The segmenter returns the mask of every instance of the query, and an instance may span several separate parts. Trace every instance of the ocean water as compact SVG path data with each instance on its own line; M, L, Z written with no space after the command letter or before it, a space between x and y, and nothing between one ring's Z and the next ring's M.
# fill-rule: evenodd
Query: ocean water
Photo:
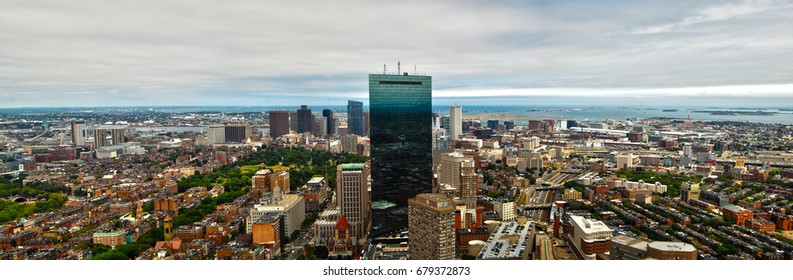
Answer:
M685 119L690 117L693 121L733 121L772 124L778 123L783 124L793 124L793 110L786 108L723 108L705 107L689 108L667 107L575 107L553 106L532 107L514 106L466 106L462 105L463 117L486 114L495 115L494 119L498 119L498 116L507 116L514 119L517 125L526 125L529 120L538 119L574 120L581 121L600 121L609 119L618 120L625 120L629 118L644 118L659 117L679 119ZM733 115L715 115L708 112L694 112L696 111L729 111L752 112L760 111L774 114L768 116L746 115L737 116ZM442 116L449 116L449 106L433 106L433 110ZM663 111L665 110L677 110L675 111Z

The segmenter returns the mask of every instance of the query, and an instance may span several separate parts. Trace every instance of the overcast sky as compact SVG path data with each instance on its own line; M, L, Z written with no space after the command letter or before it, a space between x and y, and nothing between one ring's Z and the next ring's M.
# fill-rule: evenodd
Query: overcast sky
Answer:
M400 60L403 71L432 75L435 104L501 104L516 105L555 104L667 104L764 105L793 106L793 1L492 1L159 1L57 1L3 0L0 9L0 107L44 106L147 105L344 105L348 98L365 101L368 94L367 73L382 73L384 64L394 73Z

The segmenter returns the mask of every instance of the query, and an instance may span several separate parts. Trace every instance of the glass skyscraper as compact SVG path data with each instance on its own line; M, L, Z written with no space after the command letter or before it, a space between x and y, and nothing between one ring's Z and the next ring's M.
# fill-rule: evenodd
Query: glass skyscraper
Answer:
M370 129L372 169L372 235L376 237L395 230L406 229L408 220L407 215L408 199L422 193L432 192L432 124L431 97L432 85L431 76L390 75L382 74L369 74Z
M362 136L364 135L364 125L363 106L363 102L348 100L347 112L348 114L348 133L357 135Z

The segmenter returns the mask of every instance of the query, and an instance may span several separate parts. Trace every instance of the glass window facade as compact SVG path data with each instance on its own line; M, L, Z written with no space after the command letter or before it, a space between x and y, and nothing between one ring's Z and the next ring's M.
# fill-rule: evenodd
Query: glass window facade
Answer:
M377 236L407 227L407 212L408 199L422 193L432 192L432 123L431 100L432 82L430 76L388 75L369 74L369 84L371 157L372 161L372 236Z
M363 102L349 100L347 109L348 113L348 133L358 135L360 136L364 135L364 125L363 106Z

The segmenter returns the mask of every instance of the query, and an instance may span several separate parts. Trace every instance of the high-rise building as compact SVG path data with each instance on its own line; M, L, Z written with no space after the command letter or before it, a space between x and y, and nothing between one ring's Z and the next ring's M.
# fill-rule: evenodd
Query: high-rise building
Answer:
M226 124L224 127L225 138L225 142L230 143L242 143L246 141L252 134L252 129L251 125L245 124Z
M488 120L487 123L487 127L494 130L497 129L498 124L499 126L499 121L497 120Z
M455 258L455 208L452 200L444 195L436 193L423 193L409 200L408 214L409 218L409 259L416 260L450 260Z
M515 126L515 122L513 121L504 121L504 125L506 130L512 130Z
M572 231L566 239L572 244L572 248L574 252L579 259L592 260L596 259L596 254L608 252L611 250L611 244L612 230L601 221L590 219L580 216L569 216L569 222L572 227Z
M457 152L441 154L441 165L439 177L439 183L447 185L452 188L459 190L461 182L461 162L465 160L470 160L473 158L465 156L461 153Z
M327 118L326 119L327 135L332 135L336 133L335 126L335 120L333 115L333 111L330 109L324 109L322 112L323 117Z
M370 172L368 164L356 164L342 164L337 166L337 200L341 214L350 225L350 236L354 244L359 244L366 240L371 220L371 201L369 196L368 185Z
M370 111L366 110L364 112L363 110L364 126L364 136L367 136L367 138L370 134Z
M363 106L363 102L348 100L347 112L348 116L348 133L357 135L361 136L364 135L364 125Z
M459 137L462 133L462 110L461 106L450 106L449 128L446 129L449 131L449 135L451 139L455 140L459 139Z
M275 111L270 111L269 113L270 133L270 137L274 139L289 133L290 128L289 127L289 112L284 110L277 110Z
M351 134L347 134L349 135L344 135L340 137L341 147L343 152L353 153L357 154L358 152L358 144L360 141L360 136L355 135Z
M126 142L126 128L112 128L110 132L111 133L112 145L118 145L122 144Z
M83 146L86 144L87 133L86 122L84 121L72 121L71 126L72 138L74 147Z
M371 123L372 193L373 223L373 235L378 236L387 232L407 227L407 205L408 199L420 193L428 193L432 191L432 121L431 100L432 82L430 76L422 76L369 74L369 96Z
M323 137L328 134L327 119L327 118L323 116L318 118L316 124L316 129L318 136Z
M210 125L207 130L207 144L211 145L214 144L224 143L226 142L225 135L225 129L224 125L220 124L213 124L215 125Z
M477 191L477 176L475 173L475 161L468 159L460 162L460 172L461 170L460 179L460 200L465 204L468 209L476 209Z
M301 105L301 108L297 112L297 132L300 133L306 132L313 133L313 125L311 109L307 109L307 105Z
M99 149L99 148L112 145L112 140L110 136L108 136L108 129L99 127L98 127L94 129L94 149Z
M293 131L298 131L298 113L295 111L291 111L293 112L289 112L290 122L290 130Z

